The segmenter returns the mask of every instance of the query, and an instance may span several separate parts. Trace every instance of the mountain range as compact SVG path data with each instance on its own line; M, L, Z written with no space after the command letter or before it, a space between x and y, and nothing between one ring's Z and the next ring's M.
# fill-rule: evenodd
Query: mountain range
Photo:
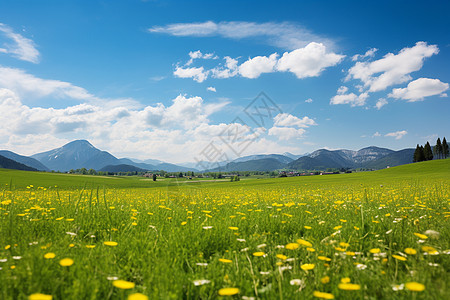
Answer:
M339 169L344 168L358 168L379 169L404 164L411 163L414 149L405 149L398 151L372 146L357 151L349 150L335 150L319 149L309 154L295 155L290 153L278 154L263 154L240 157L230 162L220 162L217 168L202 171L222 172L243 171L258 171L291 170L325 170L329 168ZM163 170L169 172L200 172L189 163L178 165L168 163L153 159L143 160L128 158L118 158L107 152L96 148L86 140L75 140L59 148L44 152L35 154L30 157L19 155L13 152L5 150L0 151L4 168L21 168L26 167L41 171L48 171L52 170L64 172L82 168L113 172L146 171ZM15 167L10 161L20 164Z

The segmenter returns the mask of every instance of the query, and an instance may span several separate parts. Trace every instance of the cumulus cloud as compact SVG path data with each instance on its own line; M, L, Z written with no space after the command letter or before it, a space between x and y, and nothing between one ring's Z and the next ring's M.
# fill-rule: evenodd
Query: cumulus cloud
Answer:
M401 130L403 131L398 131L385 134L386 137L393 137L397 140L401 139L403 136L407 134L407 131L405 130Z
M330 104L334 105L345 104L349 104L353 107L358 106L364 106L368 97L368 93L362 93L359 95L357 95L353 93L348 93L347 95L348 89L348 88L344 86L341 86L337 91L337 95L331 98L330 103Z
M26 61L34 63L39 63L40 54L36 47L34 42L30 39L24 37L20 34L16 33L8 26L0 22L0 34L3 34L7 38L11 40L11 43L4 43L3 46L5 48L0 48L0 53L10 54L16 58Z
M312 103L313 101L313 99L312 98L308 98L308 99L304 101L307 103Z
M392 98L407 100L408 102L412 102L421 101L426 97L439 95L443 97L447 96L444 92L449 89L449 84L441 82L439 79L420 78L409 83L406 88L399 88L393 89L391 94L387 95Z
M186 63L186 67L187 66L191 65L194 61L196 59L218 59L218 56L214 55L214 53L206 53L204 54L199 50L195 51L191 51L189 52L190 60Z
M382 91L390 86L403 83L411 80L412 78L410 74L421 69L423 65L424 60L429 57L438 53L440 49L435 45L429 45L425 42L417 42L416 45L410 48L403 48L398 54L388 53L381 59L370 62L357 62L348 72L347 80L354 79L361 80L365 87L370 92L375 92Z
M374 137L380 137L381 135L378 131L376 132L371 136Z
M377 102L375 106L379 111L384 105L388 104L388 101L386 99L382 98L380 98Z
M212 92L216 92L216 88L214 87L210 87L212 86L208 87L207 86L207 90Z
M226 38L240 40L238 39L261 37L266 39L268 43L282 48L291 50L303 47L313 41L322 43L331 46L334 44L330 39L325 38L313 33L297 24L289 22L276 23L276 22L259 23L251 22L219 22L207 21L196 23L175 23L164 26L153 26L147 30L151 33L157 33L168 34L174 36L184 36L203 37L220 36Z
M191 78L195 81L199 82L200 83L206 80L208 76L209 71L205 71L203 67L195 67L185 68L177 66L173 74L177 77L182 78Z
M304 133L306 132L305 129L299 128L301 129L298 129L290 127L278 127L274 126L268 130L268 135L272 136L276 136L279 140L286 140L297 139L303 137Z
M300 128L306 128L310 126L317 125L317 123L312 119L306 116L302 118L299 118L290 114L286 113L280 113L274 117L274 126L279 127L292 127L294 126Z
M294 50L290 52L285 52L278 62L277 67L278 71L289 71L295 74L299 79L309 77L315 77L320 75L320 74L325 68L333 66L339 63L346 56L328 52L324 44L312 42L305 47Z
M239 74L244 77L253 79L259 77L263 73L270 73L274 71L274 68L277 63L277 59L278 55L277 53L272 53L269 57L263 56L257 56L246 61L239 66Z
M379 50L375 48L371 48L364 54L363 55L357 54L353 56L352 57L352 61L356 61L367 58L371 58L375 56L375 53Z
M243 77L254 79L259 77L262 73L283 72L289 71L293 73L300 79L310 77L317 77L327 68L340 63L345 56L328 51L324 44L312 42L303 48L299 48L290 52L285 52L280 59L278 53L273 53L268 56L258 56L251 58L239 65L238 59L225 56L225 64L221 65L209 70L205 70L204 67L190 67L188 68L177 66L174 75L183 78L192 78L198 82L202 82L208 78L209 74L214 78L222 79L234 77L239 75ZM193 58L198 56L197 52L190 52L191 58L185 66L191 63Z

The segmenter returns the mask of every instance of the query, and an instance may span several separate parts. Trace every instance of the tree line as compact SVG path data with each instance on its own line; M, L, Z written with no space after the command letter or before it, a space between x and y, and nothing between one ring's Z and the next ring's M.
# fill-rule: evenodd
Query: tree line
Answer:
M427 142L424 146L418 144L414 153L413 162L418 162L431 160L436 159L444 159L448 157L449 157L449 147L445 137L444 137L442 141L438 138L434 147L431 147L428 141Z

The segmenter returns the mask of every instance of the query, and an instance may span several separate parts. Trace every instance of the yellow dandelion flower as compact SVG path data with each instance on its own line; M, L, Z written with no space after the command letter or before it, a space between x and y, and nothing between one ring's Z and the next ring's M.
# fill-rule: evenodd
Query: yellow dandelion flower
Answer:
M338 286L339 289L343 290L352 291L359 290L361 289L360 285L356 284L348 283L340 283Z
M428 236L427 236L423 234L418 233L414 233L414 235L415 235L421 239L428 239Z
M12 246L8 245L3 248L6 250L10 249L10 247Z
M334 299L334 298L333 294L324 292L316 291L314 291L313 294L313 296L318 298L325 299Z
M137 226L137 223L135 222L132 223L133 226Z
M105 240L104 245L109 246L116 246L119 244L117 242L111 241L106 241Z
M95 248L97 246L95 245L87 245L84 247L91 249Z
M234 230L234 231L238 230L238 227L235 227L232 226L228 227L230 230Z
M329 276L325 276L321 278L321 282L322 284L326 284L330 282L330 277Z
M341 283L350 283L351 281L352 280L348 277L345 277L341 279Z
M439 253L434 247L430 246L422 246L422 251L423 251L429 254L437 254Z
M297 239L297 243L303 246L310 247L312 247L312 244L309 242L305 240L301 239Z
M239 293L239 289L237 288L223 288L219 290L218 293L221 296L230 296L235 295Z
M263 252L255 252L254 251L253 256L260 257L265 255L265 253Z
M313 228L310 226L306 226L305 224L304 228L309 230Z
M332 261L330 260L332 259L325 256L318 256L318 259L324 261Z
M339 245L344 248L346 248L350 246L348 243L344 242L340 242Z
M51 300L53 299L52 295L50 295L39 293L35 293L33 294L32 294L28 296L28 300Z
M315 252L316 250L314 248L308 247L306 250L309 252Z
M135 294L130 294L127 299L128 300L147 300L149 299L148 296L145 295L140 293L133 293Z
M218 260L223 263L232 263L232 260L221 258Z
M300 245L296 243L289 243L284 247L289 250L294 250L298 248L299 248Z
M52 259L56 256L55 253L46 253L44 256L44 258L48 259Z
M395 254L391 256L398 260L402 261L406 261L407 259L405 257L397 255L396 256Z
M315 268L315 264L303 264L302 266L301 264L301 269L306 271L311 270Z
M376 254L381 252L382 251L378 248L372 248L374 249L370 249L369 252L373 254Z
M59 262L60 265L64 267L68 267L72 265L73 265L74 262L73 259L69 258L63 258L65 259L61 259Z
M282 254L277 254L276 257L282 260L286 260L287 258L288 257Z
M123 280L116 280L114 281L113 282L113 286L114 286L120 289L131 289L135 287L135 283Z
M414 291L418 292L426 290L425 289L425 285L422 284L417 282L409 282L405 284L406 289L411 290L409 291Z
M69 247L71 248L75 246L73 243L68 245L70 246Z
M414 255L418 252L414 249L412 248L405 248L404 251L406 254L410 255Z
M336 231L342 228L342 227L340 224L339 226L335 226L333 229Z

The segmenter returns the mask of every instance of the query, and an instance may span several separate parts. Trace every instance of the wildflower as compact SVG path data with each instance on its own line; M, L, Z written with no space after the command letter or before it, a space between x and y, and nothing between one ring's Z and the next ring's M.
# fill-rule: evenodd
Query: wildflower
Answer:
M255 252L254 251L253 256L260 257L265 255L265 253L263 252Z
M405 248L404 251L406 254L410 255L414 255L418 252L414 249L410 248Z
M135 283L123 280L116 280L114 281L113 282L113 286L114 286L120 289L131 289L135 287Z
M405 257L398 255L394 255L396 254L393 255L391 256L398 260L402 261L406 261L407 259Z
M65 259L61 259L59 262L60 265L64 267L68 267L72 265L73 265L74 261L70 258L63 258Z
M87 245L84 247L91 249L95 248L97 246L95 245Z
M218 293L221 296L230 296L235 295L239 293L239 289L237 288L223 288L219 290Z
M48 259L52 259L56 256L55 253L46 253L44 256L44 258Z
M430 246L422 246L422 251L426 253L426 254L435 255L439 254L439 253L434 247Z
M421 239L424 239L422 240L428 239L428 236L427 236L423 234L418 233L414 233L414 235L415 235Z
M313 294L313 296L318 298L325 299L334 299L334 298L333 294L324 292L316 291L314 291Z
M325 256L319 256L317 257L319 260L326 261L331 261L331 258L329 258Z
M187 224L187 223L188 222L184 221L182 222L181 223L182 227L183 226Z
M348 277L345 277L341 279L341 283L350 283L351 281L352 280Z
M289 243L284 247L289 250L294 250L298 248L299 246L299 244L295 243Z
M297 243L303 246L310 247L312 247L312 244L309 242L305 240L301 239L297 239Z
M347 283L340 283L338 286L339 289L344 290L351 291L360 290L361 286L357 284Z
M434 230L427 230L423 233L427 236L428 236L433 239L439 239L440 235L440 233Z
M145 295L140 293L133 293L135 294L130 294L127 299L128 300L147 300L149 299L148 296Z
M314 269L315 265L316 264L303 264L302 266L301 264L301 269L306 271Z
M199 286L210 283L210 280L202 279L198 280L194 280L193 282L195 286Z
M405 284L406 289L411 290L409 291L414 291L418 292L426 290L425 289L425 285L422 284L417 282L409 282Z
M394 284L393 283L392 288L394 291L399 291L404 289L404 284L396 285L398 284Z
M204 267L208 266L208 263L196 263L197 266L201 266Z
M104 245L109 246L116 246L119 244L117 242L111 241L106 241L105 240Z
M326 284L330 282L330 277L329 276L325 276L321 278L321 282L322 284Z
M372 248L374 249L370 249L369 252L373 254L379 253L382 251L378 248Z
M358 270L363 270L367 268L367 265L363 264L357 264L356 267Z
M308 247L306 250L309 252L315 252L316 250L314 248Z
M290 281L290 285L295 285L299 286L303 284L304 282L300 279L293 279Z
M238 227L235 227L231 226L227 228L231 229L229 230L237 231L238 229Z
M204 226L203 228L204 230L208 230L213 228L213 226Z
M52 295L43 294L39 293L33 293L35 294L31 294L28 298L28 300L53 300Z
M277 254L276 257L282 260L286 260L287 258L288 257L282 254Z
M238 237L237 241L240 242L246 242L246 240L244 239L239 239Z
M221 258L220 257L219 261L225 263L232 263L232 260Z

